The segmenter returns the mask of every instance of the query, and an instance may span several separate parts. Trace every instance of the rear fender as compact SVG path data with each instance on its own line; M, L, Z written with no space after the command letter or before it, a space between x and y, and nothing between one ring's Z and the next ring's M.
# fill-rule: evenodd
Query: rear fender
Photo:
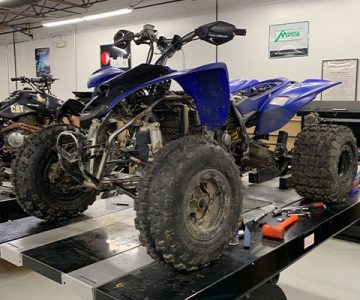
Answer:
M263 135L278 130L288 123L306 104L314 100L318 94L336 85L340 84L340 82L335 82L324 80L316 80L310 79L299 83L292 84L281 90L273 94L271 98L259 108L259 117L255 131L255 135Z
M241 80L237 79L239 80L231 80L229 84L230 86L230 93L232 94L240 92L242 90L243 90L247 89L256 84L260 82L259 81L254 79L248 80Z

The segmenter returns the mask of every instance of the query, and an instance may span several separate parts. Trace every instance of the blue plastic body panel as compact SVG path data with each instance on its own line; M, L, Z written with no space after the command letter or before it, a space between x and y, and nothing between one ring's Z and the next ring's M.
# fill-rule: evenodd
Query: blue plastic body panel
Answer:
M98 69L93 73L92 74L88 80L87 85L88 88L95 88L100 85L100 84L113 78L123 73L124 73L124 71L120 69L114 68L110 66L106 67L103 67Z
M229 113L230 107L230 95L228 73L226 65L223 63L212 63L193 69L178 71L171 70L171 73L153 80L145 82L133 88L129 89L118 95L108 103L107 111L110 111L128 96L139 90L163 81L170 80L174 80L179 83L185 92L191 96L192 96L197 107L200 120L203 125L206 125L209 130L211 130L222 127L225 123ZM121 74L117 76L123 76ZM131 72L132 70L126 71Z
M241 91L241 90L245 90L259 83L259 81L254 79L248 80L243 80L237 79L235 80L231 80L229 83L230 88L230 92L231 94L235 94Z
M286 87L290 82L288 79L284 78L278 78L276 79L268 80L260 82L259 83L252 86L254 90L255 89L260 86L269 85L273 86L272 88L265 92L249 98L242 102L237 106L238 110L240 111L242 115L246 115L248 113L255 111L259 111L263 104L268 102L272 94Z
M179 83L183 89L188 95L192 96L196 105L201 123L211 130L224 126L228 116L230 108L230 92L235 94L241 91L246 91L249 96L249 98L239 104L237 108L243 116L252 112L257 112L257 123L254 134L259 135L266 134L277 130L284 126L305 105L316 98L319 93L340 83L336 83L324 80L306 80L300 83L295 83L285 78L278 78L261 82L254 80L233 80L229 82L227 68L224 63L212 63L192 69L180 71L176 71L169 68L169 74L142 83L126 90L112 98L106 105L107 112L109 112L128 96L143 88L168 80L174 80ZM115 78L120 79L125 74L133 70L125 72L121 70L110 67L106 67L97 70L93 73L88 82L88 88L96 88L100 85L109 81ZM259 87L267 85L271 87L265 91L257 95L251 96L252 91ZM280 103L276 103L276 97L282 97Z
M300 83L288 83L285 88L278 89L270 94L263 102L258 109L259 112L257 124L255 130L255 135L263 135L280 129L286 124L308 103L314 100L318 94L340 83L341 82L333 82L325 80L313 80L306 80ZM280 103L276 103L277 98L282 96Z

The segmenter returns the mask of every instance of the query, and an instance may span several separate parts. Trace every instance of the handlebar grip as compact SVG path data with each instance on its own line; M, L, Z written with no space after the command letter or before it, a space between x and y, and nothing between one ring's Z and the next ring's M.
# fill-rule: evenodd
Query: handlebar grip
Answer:
M17 81L21 80L19 79L21 78L11 78L11 80L12 82Z
M245 29L235 29L234 34L237 35L242 36L246 36L247 30Z

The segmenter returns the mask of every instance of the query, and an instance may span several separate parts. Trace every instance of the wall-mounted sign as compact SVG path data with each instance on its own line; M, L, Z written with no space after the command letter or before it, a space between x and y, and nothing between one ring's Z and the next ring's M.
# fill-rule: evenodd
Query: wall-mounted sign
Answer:
M100 48L100 57L101 67L110 66L124 70L129 70L131 67L131 59L130 46L125 49L121 49L116 47L113 45L101 45Z
M36 49L35 50L35 54L36 72L36 76L39 77L43 76L44 75L50 75L50 49L48 48L38 48Z
M356 100L357 96L357 91L358 63L359 59L337 59L335 60L323 60L322 65L322 79L330 80L336 82L341 82L341 84L327 90L323 92L321 100L325 100L344 101L352 101Z
M272 58L290 57L301 56L307 56L309 48L309 24L308 20L303 22L287 23L288 24L271 25L269 28L269 57Z

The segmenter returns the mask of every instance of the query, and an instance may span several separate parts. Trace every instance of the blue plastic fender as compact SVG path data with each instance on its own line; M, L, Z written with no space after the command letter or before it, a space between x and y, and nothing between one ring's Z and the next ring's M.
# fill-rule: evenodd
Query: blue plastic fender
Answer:
M259 83L259 81L254 79L248 80L243 80L237 79L235 80L231 80L229 84L230 88L230 93L233 94L240 92L241 90L245 90L258 83Z
M87 83L87 87L90 88L95 88L100 85L100 84L117 76L123 73L124 73L124 71L110 66L106 67L103 67L98 69L94 72L92 74L89 78Z
M221 127L226 123L230 108L230 97L228 73L226 65L223 63L212 63L192 69L180 71L175 71L173 70L168 74L146 82L124 91L111 100L104 112L108 112L110 111L128 96L141 89L158 83L172 79L179 83L185 92L193 98L197 108L201 124L206 126L210 130L216 129ZM131 72L132 70L125 73Z
M259 109L260 112L255 130L255 135L267 134L280 129L286 124L308 103L314 100L319 93L336 85L340 84L340 82L335 82L324 80L309 79L299 83L293 83L287 86L286 88L279 90L271 95L267 101L266 100Z
M269 98L276 92L286 87L290 82L288 79L284 78L275 78L277 79L273 79L260 82L259 83L252 86L253 89L255 89L259 86L268 85L273 85L273 88L272 88L265 92L254 96L247 99L240 103L237 107L237 109L242 113L240 114L245 115L248 113L256 111L259 111L263 104L268 102Z

